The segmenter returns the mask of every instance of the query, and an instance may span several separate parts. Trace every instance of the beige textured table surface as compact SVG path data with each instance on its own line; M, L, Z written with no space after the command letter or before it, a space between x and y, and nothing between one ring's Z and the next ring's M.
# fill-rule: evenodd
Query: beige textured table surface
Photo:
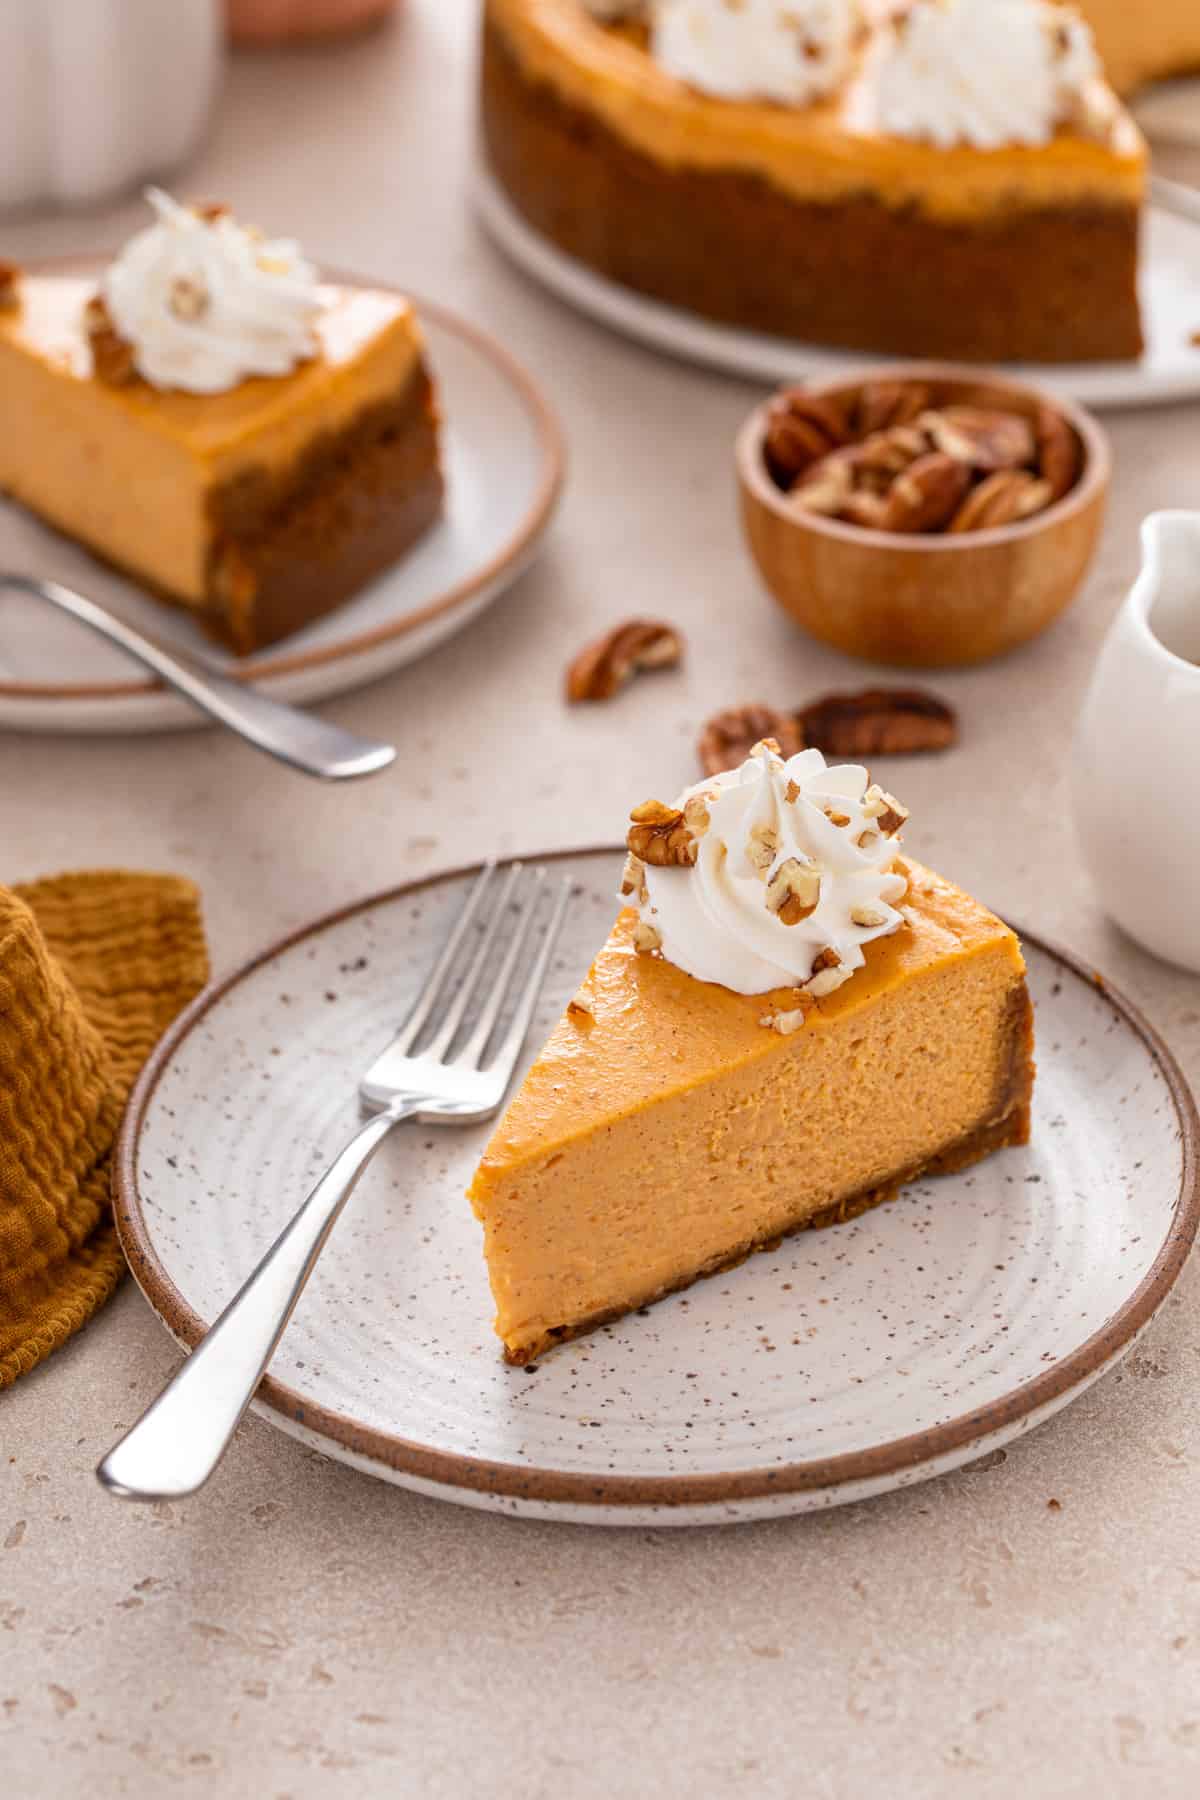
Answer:
M1122 1368L1061 1417L979 1469L831 1515L724 1531L601 1531L515 1522L428 1501L355 1475L250 1420L207 1493L189 1505L127 1510L100 1495L91 1467L175 1367L177 1352L132 1285L66 1350L0 1400L0 1790L4 1795L455 1796L477 1790L537 1800L620 1794L1186 1796L1200 1792L1200 1320L1200 1264L1193 1264L1147 1340ZM399 740L400 768L353 790L323 791L208 732L154 740L0 740L0 878L98 862L178 868L203 883L217 969L319 910L472 854L614 839L629 802L691 778L697 724L718 705L753 697L795 701L870 673L808 643L773 612L740 547L732 500L728 443L754 389L651 357L571 315L501 264L468 218L471 7L448 0L414 0L403 27L329 55L240 60L207 153L181 188L222 199L334 261L415 284L499 332L535 368L562 411L573 466L563 511L541 563L479 625L419 666L329 706L331 717ZM1080 869L1064 805L1064 766L1073 714L1100 638L1135 569L1140 516L1200 496L1200 443L1195 409L1114 416L1117 486L1099 564L1076 610L1037 646L1001 664L937 681L962 711L963 746L948 757L887 768L914 811L912 847L1002 908L1095 959L1159 1024L1192 1078L1200 1077L1200 984L1145 957L1105 923ZM678 619L692 643L686 673L641 683L612 706L568 715L558 700L563 660L599 624L641 610ZM103 216L0 228L0 252L17 257L113 242L139 215L131 205Z

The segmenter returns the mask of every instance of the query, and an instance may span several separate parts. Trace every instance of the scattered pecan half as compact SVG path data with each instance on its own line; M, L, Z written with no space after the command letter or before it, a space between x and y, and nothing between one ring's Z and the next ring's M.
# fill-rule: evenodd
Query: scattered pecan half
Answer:
M19 288L21 271L17 264L0 259L0 311L16 307L19 303Z
M971 474L968 465L943 452L931 452L913 462L891 485L882 517L882 529L904 534L935 532L946 526L958 510L970 484Z
M119 335L112 323L106 303L101 295L96 294L89 299L85 308L84 323L92 354L94 373L97 379L107 385L117 387L131 384L137 377L131 345Z
M680 662L683 652L683 639L673 626L659 621L631 620L617 626L587 646L573 660L566 671L566 696L569 703L609 700L639 671L672 667Z
M854 413L855 435L860 439L882 430L914 423L931 405L931 390L923 383L892 381L872 381L865 384L860 391Z
M628 850L644 863L656 867L691 866L696 860L698 843L686 823L681 809L652 800L635 808L630 816L631 822L626 841Z
M1079 475L1082 458L1082 449L1074 430L1065 418L1053 408L1043 405L1038 408L1034 423L1038 470L1050 487L1050 504L1062 498L1075 484Z
M838 406L828 398L811 395L801 388L793 388L780 393L768 408L763 446L763 452L768 470L776 484L785 490L790 489L799 475L813 462L847 441L846 423Z
M1035 454L1034 429L1026 418L1013 412L959 405L949 405L924 414L919 422L936 449L979 471L1019 468L1032 462Z
M956 743L957 723L955 712L936 696L920 689L870 689L855 693L832 693L800 709L796 719L805 745L817 748L831 758L859 760L875 756L942 750Z
M785 759L804 747L804 741L795 717L760 703L751 703L716 713L703 727L698 743L699 760L705 773L712 776L737 767L747 759L755 745L765 739L774 739Z
M946 528L950 533L957 534L1009 525L1034 515L1050 503L1051 487L1049 481L1041 479L1022 469L1005 469L992 473L970 491Z

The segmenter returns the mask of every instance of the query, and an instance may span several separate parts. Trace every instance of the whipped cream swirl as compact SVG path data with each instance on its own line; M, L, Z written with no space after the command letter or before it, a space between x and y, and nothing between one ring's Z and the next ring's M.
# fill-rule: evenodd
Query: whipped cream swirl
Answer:
M1098 134L1111 125L1115 104L1104 82L1090 30L1075 9L1042 0L911 0L876 29L847 107L850 124L860 130L928 142L942 149L961 143L986 151L1008 145L1040 146L1050 140L1058 126L1069 123Z
M267 241L223 212L208 214L180 205L153 187L146 193L157 221L133 237L106 271L101 290L114 329L131 347L136 371L155 388L211 394L232 389L247 377L284 375L316 352L313 324L321 307L316 272L290 241Z
M671 75L706 93L728 99L760 99L802 106L833 90L847 75L858 18L857 0L657 0L652 9L651 51L657 63Z
M785 760L767 744L759 744L741 767L689 789L678 804L697 845L694 865L661 867L636 863L626 874L640 918L638 945L661 950L663 957L697 978L749 996L784 987L802 987L815 998L838 987L864 965L863 946L898 929L905 922L896 908L907 892L906 876L894 867L905 810L870 782L866 768L854 765L828 766L821 752L811 748Z

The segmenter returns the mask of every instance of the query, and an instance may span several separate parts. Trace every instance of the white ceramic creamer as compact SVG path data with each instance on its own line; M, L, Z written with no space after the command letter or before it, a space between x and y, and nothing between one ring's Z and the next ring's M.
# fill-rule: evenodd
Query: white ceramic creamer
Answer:
M1133 938L1160 957L1200 973L1200 512L1168 511L1149 516L1142 525L1143 567L1102 648L1079 723L1072 772L1075 819L1082 850L1104 910Z

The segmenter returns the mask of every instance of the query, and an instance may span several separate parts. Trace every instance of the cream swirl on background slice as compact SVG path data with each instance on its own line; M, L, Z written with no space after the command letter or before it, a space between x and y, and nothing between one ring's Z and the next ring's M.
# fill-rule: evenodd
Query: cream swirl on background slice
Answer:
M136 371L154 387L209 395L231 389L248 377L285 375L316 352L313 325L321 306L316 272L291 241L270 241L239 225L225 212L205 213L179 204L153 187L146 195L158 218L132 238L107 270L100 289L114 330L130 346Z
M910 0L879 22L847 104L847 120L853 129L927 142L944 149L960 143L982 150L1047 144L1060 125L1071 124L1098 135L1111 128L1116 107L1103 79L1090 29L1075 9L1045 0Z
M766 100L802 106L832 91L848 74L859 15L856 0L719 0L656 0L651 11L651 51L656 62L671 75L706 93L731 100Z
M897 907L907 892L906 876L894 867L906 811L855 765L828 766L822 753L810 748L785 761L769 740L757 746L741 767L693 787L671 809L650 804L634 813L624 891L640 915L636 941L695 977L750 996L785 987L802 987L813 999L834 990L864 965L864 946L899 929L904 921Z

